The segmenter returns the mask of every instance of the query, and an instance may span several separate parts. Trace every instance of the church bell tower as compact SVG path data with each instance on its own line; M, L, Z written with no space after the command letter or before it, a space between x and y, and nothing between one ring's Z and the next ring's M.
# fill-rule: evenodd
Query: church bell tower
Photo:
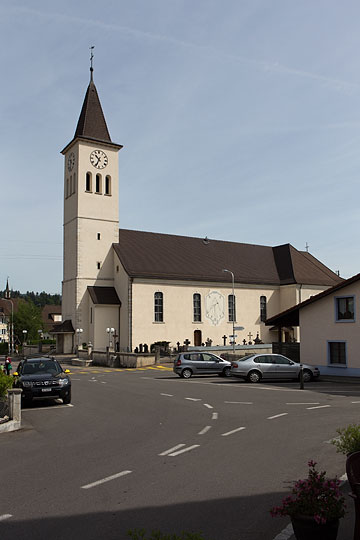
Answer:
M90 80L86 93L74 137L61 152L64 156L64 251L62 297L62 317L64 330L62 348L64 352L73 352L79 340L87 343L92 339L89 331L90 317L89 301L87 288L92 286L109 287L114 286L113 271L113 255L112 244L118 242L119 228L118 201L118 153L122 146L112 143L93 78L92 54L91 56Z

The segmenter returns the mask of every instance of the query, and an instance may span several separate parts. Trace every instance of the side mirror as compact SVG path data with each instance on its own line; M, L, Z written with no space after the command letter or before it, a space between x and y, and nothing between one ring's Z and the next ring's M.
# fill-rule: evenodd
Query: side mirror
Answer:
M19 373L18 372L14 372L13 376L19 376Z
M67 374L71 372L69 371L71 370L67 369L63 372Z

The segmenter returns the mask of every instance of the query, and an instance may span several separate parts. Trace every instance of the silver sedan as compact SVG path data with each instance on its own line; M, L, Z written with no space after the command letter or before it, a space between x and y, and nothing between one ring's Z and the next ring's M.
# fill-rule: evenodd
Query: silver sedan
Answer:
M299 379L300 375L300 364L293 361L283 355L275 354L256 354L244 356L231 363L231 376L243 378L252 383L256 383L263 379ZM308 382L319 377L320 373L318 368L306 364L302 364L303 368L303 378L304 382Z

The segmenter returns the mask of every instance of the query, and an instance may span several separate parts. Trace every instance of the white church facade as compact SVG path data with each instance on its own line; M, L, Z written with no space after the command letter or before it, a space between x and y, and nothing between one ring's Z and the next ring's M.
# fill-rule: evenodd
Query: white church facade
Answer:
M62 323L54 329L58 352L73 353L79 345L91 343L95 350L104 351L109 345L121 351L134 351L140 344L150 346L156 342L169 342L171 348L186 343L197 346L207 342L213 345L230 344L234 326L242 329L237 331L236 343L241 344L258 338L267 343L279 340L293 340L297 338L296 328L270 328L265 326L266 319L340 282L341 278L309 253L297 250L289 244L273 247L164 234L119 229L119 190L118 157L122 146L111 141L91 70L91 77L73 139L62 151L64 158L64 257L62 295Z

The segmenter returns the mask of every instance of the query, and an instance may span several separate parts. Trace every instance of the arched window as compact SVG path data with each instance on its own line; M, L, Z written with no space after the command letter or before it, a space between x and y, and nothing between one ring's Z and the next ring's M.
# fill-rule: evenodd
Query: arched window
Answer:
M260 320L261 322L265 322L267 318L267 301L266 296L261 296L260 299Z
M111 195L111 178L108 174L105 178L105 195Z
M199 293L195 293L194 295L193 293L193 321L196 322L201 322L201 296Z
M86 175L86 190L87 192L91 192L92 190L92 176L90 172L87 172Z
M154 295L154 318L155 322L163 322L163 293L161 292L156 292Z
M96 174L96 178L95 191L97 193L101 193L101 176L100 174Z
M236 307L235 296L231 294L229 295L228 296L228 318L229 322L235 322L236 320Z

